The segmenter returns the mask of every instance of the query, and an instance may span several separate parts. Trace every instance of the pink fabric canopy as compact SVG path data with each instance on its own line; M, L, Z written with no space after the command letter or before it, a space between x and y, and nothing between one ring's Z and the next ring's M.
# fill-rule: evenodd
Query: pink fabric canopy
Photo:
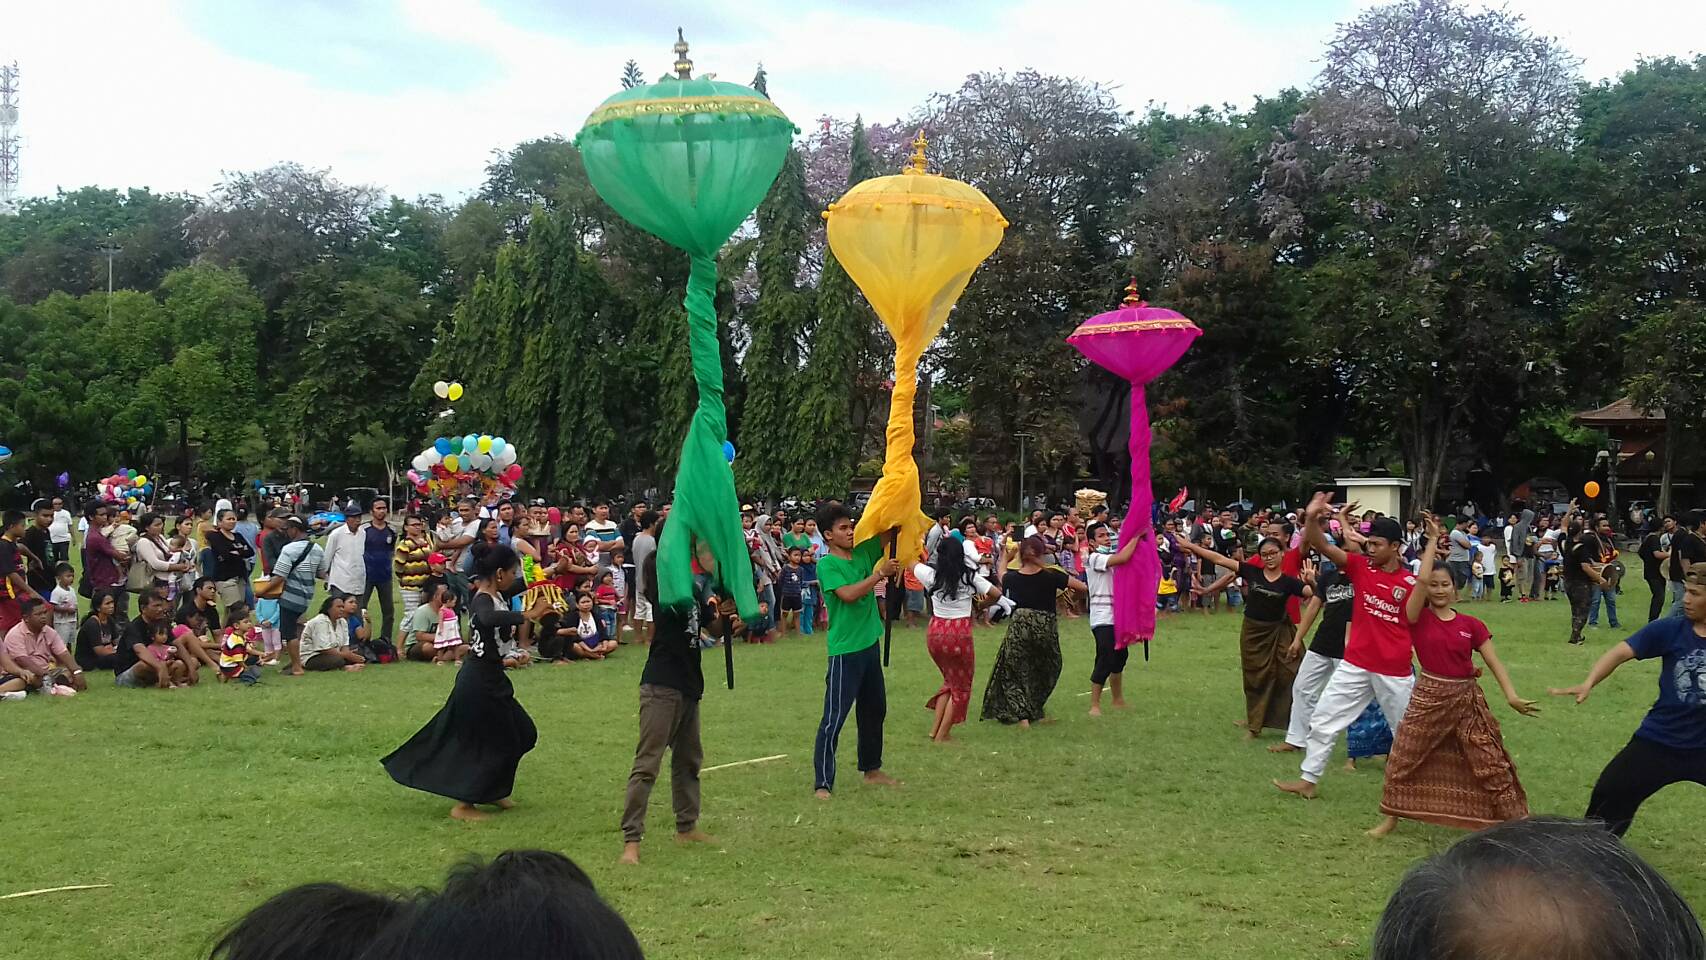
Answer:
M1148 306L1137 295L1135 281L1128 286L1123 308L1085 320L1066 340L1092 362L1131 383L1130 420L1131 492L1122 537L1142 537L1132 561L1114 569L1114 597L1116 648L1124 648L1133 643L1145 643L1155 635L1156 601L1161 571L1152 522L1153 502L1150 467L1151 432L1144 386L1171 367L1202 332L1193 322L1173 310Z

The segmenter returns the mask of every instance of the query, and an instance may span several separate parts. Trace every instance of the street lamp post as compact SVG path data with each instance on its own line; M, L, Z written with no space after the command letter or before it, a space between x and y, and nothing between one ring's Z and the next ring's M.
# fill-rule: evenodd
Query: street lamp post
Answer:
M118 254L122 252L122 248L115 245L109 237L107 244L98 250L106 256L108 269L107 299L106 303L107 319L110 326L111 319L113 287L114 259Z
M1623 519L1618 512L1617 483L1617 474L1622 442L1619 438L1612 438L1607 441L1608 458L1607 463L1607 480L1608 514L1612 519L1614 531L1617 526L1623 525Z
M1025 472L1026 466L1025 445L1028 440L1035 440L1034 436L1024 432L1017 432L1013 435L1019 442L1019 466L1018 509L1021 514L1026 513L1025 488Z

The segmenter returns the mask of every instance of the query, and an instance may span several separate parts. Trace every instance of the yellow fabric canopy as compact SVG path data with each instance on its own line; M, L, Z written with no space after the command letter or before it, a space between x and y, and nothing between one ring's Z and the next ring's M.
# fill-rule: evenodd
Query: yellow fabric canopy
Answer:
M894 388L892 392L883 473L857 525L856 543L899 529L896 555L908 562L923 555L922 541L932 521L921 510L921 482L913 455L913 412L919 358L944 324L975 270L1000 244L1007 221L985 194L968 184L926 172L923 151L926 142L921 132L910 165L900 174L874 178L855 185L825 212L829 247L890 332L896 344Z

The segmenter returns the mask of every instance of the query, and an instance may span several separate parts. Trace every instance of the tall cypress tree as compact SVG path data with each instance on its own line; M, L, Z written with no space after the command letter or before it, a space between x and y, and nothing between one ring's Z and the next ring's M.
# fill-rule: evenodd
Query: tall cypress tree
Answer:
M826 249L817 300L818 320L812 332L803 380L794 391L797 428L811 454L801 459L793 492L804 497L846 497L858 454L858 431L850 421L859 370L876 322L875 315L834 254ZM862 121L856 120L850 146L849 186L876 176L876 161L868 143Z

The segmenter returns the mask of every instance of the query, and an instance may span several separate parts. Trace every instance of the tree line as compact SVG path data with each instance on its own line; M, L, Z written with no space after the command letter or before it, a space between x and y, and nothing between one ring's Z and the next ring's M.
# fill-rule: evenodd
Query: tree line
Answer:
M1706 408L1706 61L1649 60L1610 82L1582 83L1575 58L1512 14L1441 0L1407 0L1369 9L1337 29L1312 87L1258 96L1251 106L1129 113L1099 84L1030 72L980 72L890 124L824 118L799 140L754 220L722 251L718 298L737 481L746 495L841 496L879 448L892 344L825 244L820 211L852 182L898 169L917 129L931 137L931 168L978 185L1011 222L1003 244L980 270L923 365L932 407L920 460L930 473L1011 504L1024 434L1028 488L1063 493L1088 472L1117 476L1123 436L1098 437L1087 415L1118 392L1063 342L1078 321L1116 305L1128 279L1205 331L1176 369L1152 387L1157 484L1269 496L1335 471L1385 467L1414 478L1421 503L1474 467L1512 484L1560 456L1591 460L1594 441L1569 415L1626 394L1666 416L1674 456ZM291 164L229 176L202 197L89 187L30 201L0 225L0 441L17 451L11 468L43 484L62 470L92 478L121 463L221 478L339 480L378 476L442 433L503 434L522 452L526 487L561 495L667 487L693 398L683 310L686 258L620 220L597 198L568 139L549 135L497 153L467 200L405 199ZM430 385L457 379L468 393L446 417Z

